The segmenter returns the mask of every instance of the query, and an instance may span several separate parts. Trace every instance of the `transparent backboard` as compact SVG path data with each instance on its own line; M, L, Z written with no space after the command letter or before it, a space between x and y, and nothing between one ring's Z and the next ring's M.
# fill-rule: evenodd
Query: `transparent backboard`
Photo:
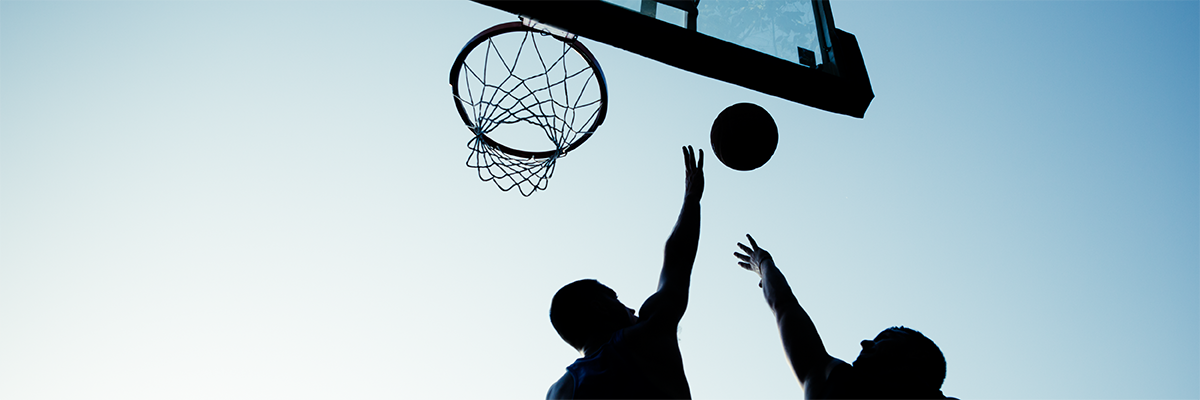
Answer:
M814 3L809 0L790 1L782 0L704 0L694 4L697 16L695 26L697 32L786 60L813 68L822 63L823 59ZM605 1L688 30L688 11L665 3L655 1L645 2L641 0L605 0Z
M861 118L874 96L856 38L850 33L836 29L828 0L584 0L564 1L472 0L477 2L560 28L584 38L601 42L695 73L824 110Z

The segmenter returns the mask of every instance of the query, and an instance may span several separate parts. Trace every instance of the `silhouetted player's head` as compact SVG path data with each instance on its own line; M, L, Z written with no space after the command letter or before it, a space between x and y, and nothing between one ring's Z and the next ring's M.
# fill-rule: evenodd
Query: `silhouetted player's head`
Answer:
M585 344L592 339L605 339L613 332L635 324L637 320L633 310L621 303L613 290L595 280L585 279L568 284L559 290L553 298L550 310L550 319L555 329L566 342L578 350L582 350Z
M922 334L912 329L903 327L893 327L880 332L875 339L861 341L862 350L853 365L859 376L882 396L894 398L931 398L940 397L940 388L945 378L946 364L943 354L933 342Z

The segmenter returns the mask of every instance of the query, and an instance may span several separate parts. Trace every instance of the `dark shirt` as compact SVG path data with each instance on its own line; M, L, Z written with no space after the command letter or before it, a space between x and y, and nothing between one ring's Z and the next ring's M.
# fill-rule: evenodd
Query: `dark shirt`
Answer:
M629 349L624 340L623 330L619 330L592 356L578 359L566 368L574 380L574 399L656 399L674 397L650 381L640 366L628 356Z

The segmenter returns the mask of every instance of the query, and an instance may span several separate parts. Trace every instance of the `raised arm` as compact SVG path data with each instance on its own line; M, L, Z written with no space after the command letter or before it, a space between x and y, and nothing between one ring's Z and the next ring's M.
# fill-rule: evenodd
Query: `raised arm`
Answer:
M685 167L685 194L682 208L674 228L667 240L664 251L664 259L657 292L648 299L641 309L641 318L654 325L671 326L672 332L682 317L687 305L690 277L696 255L700 233L700 201L704 188L703 161L703 150L697 152L690 146L683 148Z
M785 353L795 373L805 390L807 398L813 398L814 394L822 392L829 374L836 366L844 362L829 355L812 320L798 302L781 271L776 267L770 254L765 250L759 247L751 236L747 235L751 246L738 243L739 248L747 254L735 253L741 267L758 274L765 299L776 317Z

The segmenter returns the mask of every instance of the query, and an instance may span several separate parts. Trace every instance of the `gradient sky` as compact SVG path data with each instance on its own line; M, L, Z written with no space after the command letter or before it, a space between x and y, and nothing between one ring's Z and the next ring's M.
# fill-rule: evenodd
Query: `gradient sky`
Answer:
M747 232L772 252L836 358L854 359L860 341L891 325L913 326L937 342L949 361L944 393L965 399L1200 399L1200 94L1200 4L1195 1L840 1L832 4L838 27L857 35L876 95L863 120L835 115L685 72L585 39L607 74L611 99L607 121L585 145L561 160L548 189L527 198L480 181L464 163L470 134L456 115L446 80L452 60L472 35L515 17L466 0L344 2L0 2L0 399L223 399L540 398L578 354L559 339L546 318L550 297L563 284L588 276L606 283L634 308L655 290L662 249L683 198L682 144L708 149L708 126L724 106L754 101L772 113L781 130L780 146L766 167L738 173L708 157L701 240L689 305L678 336L695 398L802 398L753 275L738 268L731 254Z

